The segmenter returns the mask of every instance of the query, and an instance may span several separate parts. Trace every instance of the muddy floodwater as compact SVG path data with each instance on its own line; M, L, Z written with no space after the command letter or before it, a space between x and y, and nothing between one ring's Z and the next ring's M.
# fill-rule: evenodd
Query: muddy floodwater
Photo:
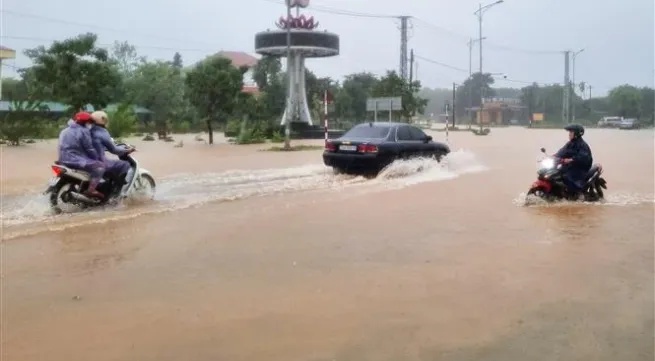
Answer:
M52 216L41 193L51 175L49 164L56 158L54 141L2 149L2 361L147 360L314 361L483 360L487 361L594 360L621 361L654 360L654 131L589 130L585 138L593 149L595 161L602 163L609 188L603 204L524 205L525 192L536 176L536 165L542 145L553 153L568 137L563 130L506 129L494 129L488 137L452 131L448 139L453 151L441 165L426 159L394 163L375 180L334 175L322 165L321 151L279 153L259 151L267 145L236 146L227 144L206 145L186 135L183 148L174 148L171 143L133 141L140 151L134 154L158 181L155 201L129 201L117 207ZM432 132L436 140L445 140L445 132Z

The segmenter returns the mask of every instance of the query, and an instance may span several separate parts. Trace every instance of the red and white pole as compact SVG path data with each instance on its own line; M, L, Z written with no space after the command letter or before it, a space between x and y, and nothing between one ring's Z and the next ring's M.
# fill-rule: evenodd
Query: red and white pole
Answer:
M328 92L326 89L324 92L324 130L325 144L327 144L328 140Z

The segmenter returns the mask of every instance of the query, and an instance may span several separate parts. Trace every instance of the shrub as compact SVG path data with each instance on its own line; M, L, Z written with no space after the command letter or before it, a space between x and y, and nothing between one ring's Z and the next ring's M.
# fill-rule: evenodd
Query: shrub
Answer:
M121 102L115 110L108 115L110 120L107 129L114 138L122 138L128 136L135 131L137 118L130 104Z

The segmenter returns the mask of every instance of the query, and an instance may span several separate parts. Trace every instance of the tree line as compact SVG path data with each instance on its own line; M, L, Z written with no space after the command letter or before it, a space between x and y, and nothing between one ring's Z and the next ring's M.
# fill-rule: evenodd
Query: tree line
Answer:
M280 138L280 120L285 106L287 77L278 58L263 56L251 71L259 89L259 94L242 93L243 76L249 69L235 67L230 60L216 55L209 56L197 63L185 66L182 55L176 52L171 60L152 60L138 54L135 47L126 42L116 42L109 50L98 46L96 34L87 33L24 51L31 61L31 65L19 70L20 79L3 79L3 99L12 101L13 111L0 118L0 134L4 139L56 135L61 124L52 119L45 123L40 111L48 100L68 105L71 113L89 104L96 109L104 109L109 104L119 104L111 116L116 137L135 132L154 132L165 129L175 132L208 130L211 144L214 129L235 134L238 141L244 143ZM319 77L306 69L306 88L310 111L316 121L321 120L323 93L327 89L333 100L329 116L331 122L342 128L373 118L366 108L366 98L400 96L403 102L401 111L395 112L394 118L409 121L426 115L443 113L444 105L452 101L452 89L423 89L419 81L406 81L393 70L380 77L366 72L347 75L340 82L329 77ZM542 86L535 84L520 89L496 88L491 74L474 74L457 85L455 108L459 120L469 115L466 108L479 106L481 90L486 97L496 96L519 98L526 109L525 116L539 111L545 114L547 120L561 120L563 89L561 85ZM583 84L572 100L580 119L593 119L603 115L619 115L653 123L653 88L639 88L628 85L616 87L605 97L587 98L577 95L586 93ZM151 116L138 119L132 110L132 104L152 110Z
M3 79L3 98L12 101L14 113L1 119L0 131L4 134L19 129L35 133L34 126L24 127L28 123L44 129L44 123L28 122L25 118L30 114L36 115L45 101L54 101L69 105L71 113L89 104L95 109L103 109L112 103L121 105L110 123L120 124L113 131L124 134L138 129L142 132L153 132L164 129L182 132L192 130L207 130L211 141L214 129L227 130L238 133L240 142L259 141L280 136L280 119L284 111L286 95L286 77L279 58L263 57L253 69L253 77L259 88L258 95L242 92L244 74L249 70L244 67L235 67L229 59L217 55L209 56L193 65L185 66L181 54L176 52L172 60L151 60L138 54L135 47L126 42L116 42L109 50L96 45L97 36L91 32L24 51L33 65L19 70L20 79ZM343 126L366 119L366 98L373 96L402 96L404 108L394 116L407 119L423 111L428 101L417 96L421 83L404 81L394 70L381 77L368 73L352 74L340 83L328 77L318 77L308 69L306 75L309 106L316 121L321 119L323 93L327 88L335 102L330 116L341 121ZM126 105L139 105L152 111L152 115L139 123ZM126 119L115 119L116 115Z
M518 98L524 110L516 116L527 123L533 113L543 113L547 122L556 123L562 122L562 113L564 94L564 86L560 84L541 85L536 83L520 88L502 88L494 87L495 80L493 75L475 73L456 86L455 102L456 114L459 119L467 119L470 115L466 109L470 107L480 107L480 90L485 97ZM638 87L627 84L618 86L610 90L606 96L596 97L591 96L591 87L584 83L580 83L575 87L570 83L571 103L571 109L575 108L574 112L578 121L591 125L596 123L603 116L619 116L639 119L645 124L653 125L655 109L655 89L648 87ZM444 105L452 103L453 89L438 89L422 88L419 95L429 101L426 110L426 114L442 114L445 109Z

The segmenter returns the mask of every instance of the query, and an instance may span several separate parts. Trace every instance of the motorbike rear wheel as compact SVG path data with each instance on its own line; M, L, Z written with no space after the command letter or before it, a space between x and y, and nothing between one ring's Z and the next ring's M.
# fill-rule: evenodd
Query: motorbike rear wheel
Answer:
M60 181L57 185L52 188L49 199L50 200L51 208L55 214L61 214L65 210L61 208L65 204L80 208L84 208L86 206L81 202L77 202L71 197L69 193L73 191L73 184L65 181Z

